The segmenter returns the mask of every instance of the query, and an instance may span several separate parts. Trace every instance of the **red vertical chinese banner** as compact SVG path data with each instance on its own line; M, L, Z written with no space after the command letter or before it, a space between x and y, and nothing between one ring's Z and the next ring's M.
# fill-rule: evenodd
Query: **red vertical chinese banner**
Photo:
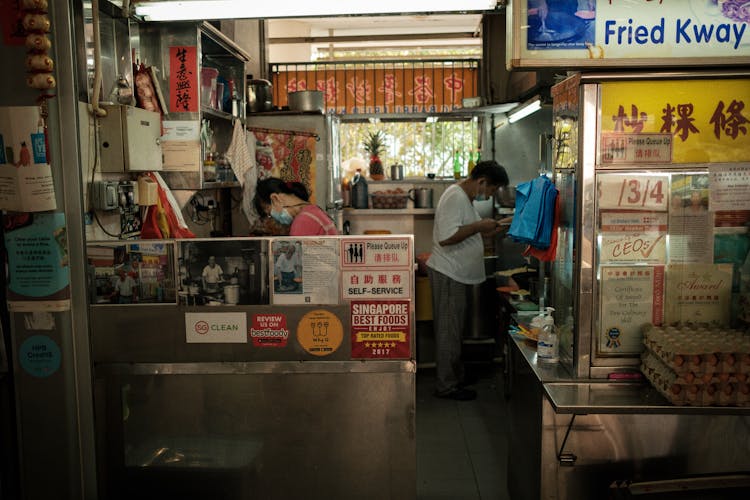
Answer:
M169 60L170 64L169 89L169 112L197 112L199 108L198 93L197 62L197 50L195 46L171 46L169 52L170 56Z

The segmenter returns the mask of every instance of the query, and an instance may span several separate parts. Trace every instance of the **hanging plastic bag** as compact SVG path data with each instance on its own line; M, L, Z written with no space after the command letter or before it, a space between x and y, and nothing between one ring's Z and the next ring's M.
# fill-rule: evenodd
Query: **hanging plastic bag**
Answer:
M149 177L157 183L157 194L158 192L157 204L148 208L142 227L141 234L142 239L192 238L195 238L195 234L189 229L182 216L179 206L161 177L158 173L148 172L145 175Z
M558 232L560 216L560 198L558 194L555 200L554 219L552 228L550 246L546 249L540 249L530 245L526 249L523 253L524 256L532 256L543 262L550 262L555 260L558 243Z
M516 191L516 204L514 216L508 233L514 241L528 244L541 249L546 249L550 246L552 229L554 218L554 207L558 192L551 180L545 176L540 176L528 182L520 184Z

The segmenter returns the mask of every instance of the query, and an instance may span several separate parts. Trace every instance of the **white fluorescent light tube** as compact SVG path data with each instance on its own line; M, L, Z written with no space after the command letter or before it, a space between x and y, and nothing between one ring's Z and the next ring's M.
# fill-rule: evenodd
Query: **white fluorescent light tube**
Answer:
M317 16L418 13L482 11L494 10L498 0L463 0L459 2L452 0L391 0L365 1L319 0L280 0L268 2L257 2L246 0L202 0L135 2L135 13L148 21L166 21L220 19L277 18L287 18Z
M533 100L524 104L508 113L508 119L509 123L514 123L531 114L541 109L541 99L537 97Z

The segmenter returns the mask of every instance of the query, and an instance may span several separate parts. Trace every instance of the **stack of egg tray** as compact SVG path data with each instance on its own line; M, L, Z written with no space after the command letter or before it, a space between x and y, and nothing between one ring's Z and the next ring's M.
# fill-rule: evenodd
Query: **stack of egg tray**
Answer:
M737 330L695 325L656 327L648 324L644 329L644 344L646 348L642 356L641 370L656 389L675 405L708 406L750 406L750 334Z

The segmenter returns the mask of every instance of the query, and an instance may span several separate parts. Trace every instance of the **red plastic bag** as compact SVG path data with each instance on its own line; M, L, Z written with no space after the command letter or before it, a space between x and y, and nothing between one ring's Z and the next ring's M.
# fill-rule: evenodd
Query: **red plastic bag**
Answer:
M195 234L188 228L186 224L182 223L175 213L175 209L161 183L161 179L150 172L145 174L157 183L157 189L158 195L157 204L148 208L148 211L144 219L141 232L141 239L195 238Z

